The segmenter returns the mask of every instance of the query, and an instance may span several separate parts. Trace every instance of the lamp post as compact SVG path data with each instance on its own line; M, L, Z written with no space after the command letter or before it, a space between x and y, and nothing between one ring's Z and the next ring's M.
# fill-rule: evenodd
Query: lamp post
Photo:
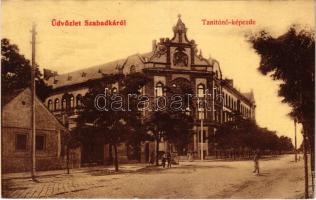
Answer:
M204 148L203 150L204 147L203 144L204 146L203 128L204 128L203 124L204 116L204 110L202 107L201 112L200 119L201 125L200 123L201 128L200 126L201 141L201 161L205 160L204 159L204 154L203 156L204 152Z
M198 102L199 108L198 106L199 111L200 127L200 138L197 138L201 140L200 143L200 158L202 162L204 159L204 137L203 132L204 126L203 121L204 123L204 118L205 112L203 103L206 103L202 101L203 100L198 99L199 103ZM205 98L205 95L204 96Z

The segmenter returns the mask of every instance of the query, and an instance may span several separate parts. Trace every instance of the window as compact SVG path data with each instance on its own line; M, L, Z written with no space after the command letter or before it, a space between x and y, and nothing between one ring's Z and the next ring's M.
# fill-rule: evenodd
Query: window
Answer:
M60 109L60 104L59 99L55 99L54 106L55 111L56 110Z
M231 108L232 107L231 102L231 97L229 95L229 106L227 107Z
M67 105L66 98L63 98L62 101L62 105L61 109L63 110L66 109L66 103Z
M36 146L36 150L41 151L43 151L45 148L45 136L43 135L37 135L36 138L36 144L35 142Z
M184 67L188 66L188 57L185 53L181 51L176 51L178 52L174 53L173 58L173 65L176 66Z
M130 73L135 73L136 71L136 69L135 65L132 65L130 68Z
M185 114L189 116L191 115L191 112L189 111L191 111L190 108L191 107L186 107L185 110Z
M112 93L117 93L117 88L115 87L112 88Z
M206 131L203 130L202 133L203 131L203 143L207 142L206 141ZM200 144L202 140L201 135L202 137L201 132L199 129L199 142Z
M27 144L27 135L25 134L17 134L16 137L16 150L26 150Z
M203 98L205 93L205 88L203 84L199 84L197 87L197 91L198 97Z
M53 109L53 106L51 98L49 101L48 99L48 109L51 110Z
M218 91L217 87L214 87L214 98L217 99L218 97Z
M82 102L82 97L79 93L76 98L76 104L77 108L79 105L80 107L82 103L81 100Z
M72 95L70 98L70 108L73 108L74 106L74 97Z
M159 81L156 85L156 89L155 87L156 91L156 97L160 97L163 96L163 84L160 82Z
M205 119L205 112L203 107L199 107L198 110L198 119Z

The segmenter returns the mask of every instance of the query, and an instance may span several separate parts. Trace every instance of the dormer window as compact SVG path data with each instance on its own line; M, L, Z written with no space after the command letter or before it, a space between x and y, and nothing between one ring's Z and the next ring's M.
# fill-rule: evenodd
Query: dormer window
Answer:
M72 76L68 76L67 80L69 81L72 80Z
M87 73L83 72L82 71L81 77L86 77Z

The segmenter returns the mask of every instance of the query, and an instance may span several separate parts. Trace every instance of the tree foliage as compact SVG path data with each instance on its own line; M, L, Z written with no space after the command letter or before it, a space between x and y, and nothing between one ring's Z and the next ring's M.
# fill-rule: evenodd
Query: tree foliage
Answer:
M108 144L113 145L115 154L114 161L116 172L118 168L117 146L124 142L129 142L133 144L138 143L145 138L145 132L141 126L141 113L137 106L137 99L140 94L140 90L148 81L147 77L139 73L135 73L127 75L120 74L106 75L105 74L102 80L92 85L87 94L83 98L83 106L78 118L77 132L80 136L79 137L83 141L90 137L98 138L104 141L104 144ZM115 91L111 90L111 85L117 82L120 86L120 90ZM104 94L103 98L98 102L99 108L95 105L97 97L102 94ZM106 93L104 88L108 88ZM132 98L128 97L133 94ZM93 137L90 133L95 134Z
M290 116L303 125L303 130L304 138L308 138L309 147L311 148L311 163L312 169L314 172L315 130L315 114L314 110L315 106L315 40L314 38L315 34L313 30L304 29L297 25L294 25L289 28L287 32L278 37L274 37L265 31L262 31L248 38L254 49L261 56L259 71L264 75L270 75L273 79L282 81L279 88L278 94L283 98L282 102L287 103L292 109Z
M293 150L293 145L290 138L285 136L277 136L276 132L268 130L269 129L259 127L254 121L240 118L235 121L230 121L226 123L216 131L215 137L211 138L213 140L217 143L217 148L220 149L248 149L255 150L260 149L260 150L283 151L289 151Z
M4 37L1 41L1 83L2 95L9 95L12 91L25 88L31 86L30 81L31 83L31 66L30 61L20 54L19 49L16 44L11 44L9 40ZM36 78L36 93L38 97L42 100L46 98L51 90L51 88L46 85L39 70L38 65L35 72Z

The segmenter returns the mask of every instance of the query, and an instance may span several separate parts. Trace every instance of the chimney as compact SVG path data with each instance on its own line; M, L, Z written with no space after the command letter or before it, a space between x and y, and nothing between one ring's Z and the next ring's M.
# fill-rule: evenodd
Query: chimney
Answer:
M233 79L226 79L229 84L229 85L233 86Z
M157 46L156 41L157 40L153 40L152 43L152 50L155 51Z
M54 77L58 75L59 74L55 71L54 71L47 69L44 68L43 73L44 75L44 79L47 80L52 77Z

